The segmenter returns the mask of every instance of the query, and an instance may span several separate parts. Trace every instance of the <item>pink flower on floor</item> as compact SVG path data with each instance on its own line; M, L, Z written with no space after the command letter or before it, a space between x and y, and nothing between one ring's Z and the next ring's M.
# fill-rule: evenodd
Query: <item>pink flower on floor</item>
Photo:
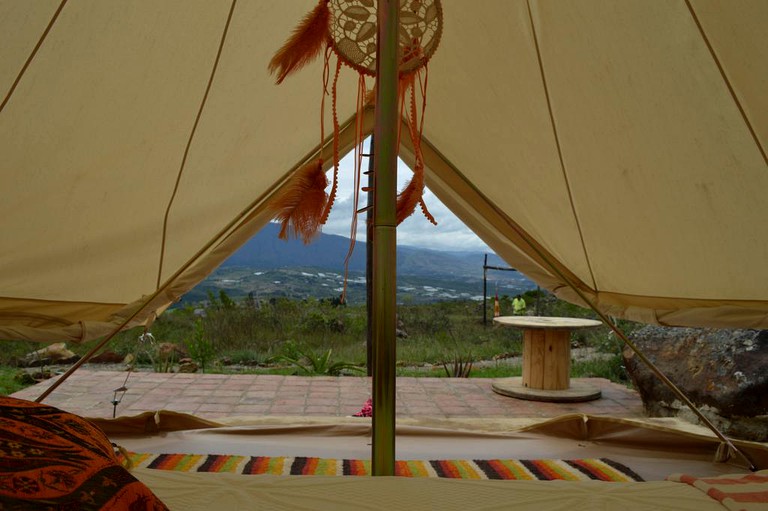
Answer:
M373 413L372 399L370 397L365 403L361 410L357 413L352 416L356 417L372 417Z

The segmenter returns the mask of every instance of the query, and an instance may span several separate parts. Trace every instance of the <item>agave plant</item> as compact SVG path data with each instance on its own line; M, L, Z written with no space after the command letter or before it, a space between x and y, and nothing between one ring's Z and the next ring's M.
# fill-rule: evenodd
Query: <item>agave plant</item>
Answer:
M465 378L469 378L474 362L473 357L471 353L466 356L458 354L454 355L454 359L450 368L448 362L443 362L442 364L448 377Z
M329 348L327 351L316 352L310 348L298 346L292 342L287 342L283 348L282 353L274 357L273 360L293 365L297 368L299 374L306 375L317 375L340 376L344 371L359 372L363 372L363 369L351 363L343 361L332 362L332 355L333 350Z

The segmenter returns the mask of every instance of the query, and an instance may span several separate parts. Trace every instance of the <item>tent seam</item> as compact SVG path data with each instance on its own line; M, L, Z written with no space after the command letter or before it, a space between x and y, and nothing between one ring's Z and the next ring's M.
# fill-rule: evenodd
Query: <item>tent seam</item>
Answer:
M750 465L750 469L755 470L755 466L747 456L733 444L731 440L723 434L669 378L657 367L651 361L603 311L579 289L568 280L556 267L550 268L556 272L599 317L641 360L677 397L681 399L696 416L728 447L731 452L740 454ZM561 164L574 216L576 215L558 137L548 91L531 9L529 0L527 4L533 37L536 50L549 112ZM582 246L589 266L589 260L583 240L580 224L576 218L577 227L582 240ZM595 285L595 298L599 300L599 292Z
M232 2L219 44L217 52L206 87L205 92L202 99L185 148L175 184L168 203L164 217L163 224L163 228L156 286L159 290L161 282L167 238L168 223L171 209L178 191L180 183L191 147L193 141L214 80L223 50L226 39L233 15L237 0L232 0Z
M564 265L553 254L534 239L524 228L503 212L495 202L491 200L471 182L467 178L460 170L426 138L421 142L459 179L480 198L487 207L504 222L506 226L514 232L526 246L530 248L532 253L524 252L531 260L543 270L548 271L552 277L556 277L558 272L568 272L572 281L576 281L580 286L589 287L582 280L567 269L559 267ZM571 287L565 280L560 287ZM597 290L589 289L593 293L597 293ZM489 217L483 215L483 217L491 221Z
M768 156L757 135L751 122L738 97L718 56L704 30L704 28L692 6L690 0L684 0L687 6L692 18L695 23L702 38L707 47L714 62L731 96L741 115L743 120L751 135L765 163L768 167Z
M554 116L551 100L549 92L542 58L530 4L530 0L527 0L527 5L532 35L535 48L545 97L558 156L566 188L571 209L578 232L585 259L592 283L592 287L597 294L598 290L595 277L592 267L583 234L582 227L576 209L565 163Z
M165 290L175 282L194 264L219 240L232 235L240 226L244 218L252 214L255 208L263 201L263 197L269 197L270 193L268 190L263 196L252 202L249 206L233 219L212 238L194 255L148 297L144 297L140 300L129 305L136 305L135 310L127 313L127 317L120 321L115 328L100 341L57 380L36 398L35 402L41 402L64 382L81 366L110 341L116 334L124 329L128 324L145 311L148 306ZM354 116L344 124L341 133L344 133L353 124ZM301 164L297 164L288 175L295 171ZM176 295L168 291L166 294L169 298ZM314 150L312 154L318 150L322 153L324 147ZM330 141L325 146L330 145ZM275 184L272 189L276 188Z
M59 6L43 32L34 48L22 67L22 68L8 91L0 106L0 113L1 113L10 99L32 61L36 55L45 40L68 0L62 0Z

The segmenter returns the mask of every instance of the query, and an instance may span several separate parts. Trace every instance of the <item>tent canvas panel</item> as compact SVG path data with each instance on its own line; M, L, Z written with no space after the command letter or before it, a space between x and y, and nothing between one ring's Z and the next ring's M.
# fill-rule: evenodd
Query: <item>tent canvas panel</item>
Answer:
M768 13L765 2L550 2L494 0L479 5L444 1L445 30L431 62L424 140L440 157L427 158L427 179L439 195L508 262L566 299L578 301L552 264L611 315L670 325L765 328L768 307L764 289L768 207L761 195L768 182L765 142L768 120L763 90L768 78L762 29ZM236 250L232 229L252 234L265 222L264 206L290 173L317 152L322 63L314 63L277 87L266 69L267 62L311 3L210 2L114 3L67 2L54 20L59 3L41 1L25 7L8 0L0 2L0 90L4 90L0 119L1 183L7 195L0 221L6 247L0 254L0 331L5 338L74 339L100 336L175 274L175 280L148 309L160 312L222 260L210 250ZM342 121L353 116L356 80L345 71L340 75L337 110ZM448 171L456 173L478 195L465 198ZM90 316L68 313L87 303ZM81 321L94 322L83 337Z

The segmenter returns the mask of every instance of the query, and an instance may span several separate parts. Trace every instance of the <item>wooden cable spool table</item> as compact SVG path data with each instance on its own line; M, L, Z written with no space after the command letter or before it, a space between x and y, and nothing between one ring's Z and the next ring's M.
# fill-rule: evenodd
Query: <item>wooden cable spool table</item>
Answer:
M570 380L570 334L572 330L598 327L601 321L576 318L524 316L503 316L494 318L495 322L502 325L515 327L523 329L523 368L522 377L504 378L495 380L492 386L493 390L500 394L521 399L556 402L581 402L601 398L601 390L578 380Z

